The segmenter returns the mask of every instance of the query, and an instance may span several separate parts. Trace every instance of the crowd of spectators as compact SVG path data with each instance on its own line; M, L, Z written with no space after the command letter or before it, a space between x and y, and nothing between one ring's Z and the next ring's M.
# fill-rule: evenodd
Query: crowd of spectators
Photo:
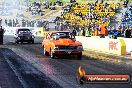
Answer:
M128 9L126 11L123 15L122 13L122 18L121 23L119 27L120 30L124 33L126 34L124 36L128 38L131 37L132 37L132 5L128 5L126 8Z
M81 35L86 36L88 34L94 35L98 35L99 33L96 33L99 31L100 33L101 28L100 30L101 24L102 26L103 24L108 31L108 35L111 30L115 33L112 34L117 36L124 37L128 37L126 38L132 37L132 5L130 5L128 4L128 0L124 1L126 2L126 4L125 8L127 8L126 12L122 16L122 23L118 27L110 25L109 25L116 12L119 12L121 4L119 3L108 3L103 0L99 3L98 0L95 1L97 2L93 3L81 4L76 3L76 1L70 5L67 5L64 9L64 13L63 11L61 17L56 17L55 21L56 23L56 29L59 30L68 30L72 32L74 32L75 35L79 35L80 31L81 33Z
M131 5L129 6L128 7L125 13L123 15L122 13L122 18L121 23L122 21L121 26L132 26L132 5Z
M28 6L27 12L28 11L29 13L30 11L32 15L37 15L42 16L43 15L42 12L41 7L41 3L39 2L35 2L33 3L29 5Z
M120 5L119 3L108 3L103 1L105 0L101 0L101 2L97 2L99 1L97 0L93 3L81 4L78 3L74 0L70 0L71 4L68 4L64 7L60 17L57 16L55 20L53 21L57 24L56 25L55 29L58 30L62 31L64 30L68 30L72 32L76 35L80 35L80 32L82 36L91 35L99 35L102 26L104 30L105 29L109 31L112 30L116 30L120 33L124 34L125 37L132 37L131 35L132 33L132 5L128 5L128 3L126 2L127 5L124 7L127 8L126 12L123 14L122 15L121 25L119 27L109 26L110 23L115 14L119 9ZM47 1L42 3L38 2L33 2L35 3L28 4L28 8L27 11L32 13L32 15L40 15L40 16L44 15L42 8L49 9L50 9L54 10L56 5L63 6L63 3L59 0L55 1L57 2L49 2ZM0 19L0 23L1 25L3 20L6 26L15 27L16 27L20 25L23 27L32 27L41 25L42 28L44 21L29 20L23 19L21 21L17 19Z
M43 27L43 25L44 21L42 20L36 20L22 19L16 19L18 18L14 19L11 19L7 18L9 19L5 18L7 19L0 19L0 25L6 26L9 27Z
M103 0L99 3L98 0L96 0L96 2L95 3L79 4L74 1L75 3L70 4L72 5L67 5L64 9L64 11L61 16L62 17L58 17L55 19L56 25L57 23L57 28L61 28L58 30L64 30L68 28L72 28L73 30L76 29L78 31L82 30L81 31L85 32L87 30L91 32L96 32L94 31L99 30L100 25L104 24L107 28L109 24L111 20L111 19L115 14L116 10L117 11L120 4L112 3L108 3L103 1ZM58 27L60 26L64 25L63 26L65 27ZM84 34L86 33L82 33ZM62 28L64 29L61 29Z
M55 1L57 2L51 2L47 1L43 2L39 2L39 1L29 4L27 10L29 13L30 11L32 15L43 16L45 12L44 13L43 9L47 9L56 10L56 5L63 6L63 2L62 2L59 0Z

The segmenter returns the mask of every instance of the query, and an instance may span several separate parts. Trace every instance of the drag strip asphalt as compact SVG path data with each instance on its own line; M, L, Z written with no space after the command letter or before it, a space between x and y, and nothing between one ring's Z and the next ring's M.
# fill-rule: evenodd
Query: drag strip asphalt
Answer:
M66 88L119 88L131 88L132 84L132 82L131 82L127 84L88 84L80 85L77 83L76 76L76 72L78 71L78 67L81 66L85 69L87 74L130 74L128 75L132 76L132 68L130 65L129 67L121 64L111 63L99 60L92 59L88 58L83 58L82 60L78 60L73 57L62 57L58 59L51 59L47 56L44 56L43 54L43 50L41 44L40 44L42 39L37 39L35 44L17 44L17 45L13 43L13 39L9 41L9 37L4 38L6 39L5 45L2 46L1 51L12 63L13 65L14 59L16 61L18 61L14 63L15 66L16 64L19 65L15 67L16 69L19 68L18 72L22 75L24 81L29 87L30 88L48 88L43 84L48 84L46 85L50 88L52 87L57 88L61 87ZM23 67L21 68L20 69L19 67ZM24 71L24 76L23 74ZM53 87L51 86L54 85ZM25 74L26 72L26 76Z
M1 48L0 51L5 57L10 66L13 70L17 76L19 80L23 86L25 88L61 88L61 87L49 78L43 74L43 73L36 69L36 68L26 61L19 56L15 54L12 50L4 48Z
M20 81L19 81L17 76L15 75L13 71L10 67L8 63L7 63L5 58L4 57L4 56L0 50L0 88L23 88L23 85L21 85Z

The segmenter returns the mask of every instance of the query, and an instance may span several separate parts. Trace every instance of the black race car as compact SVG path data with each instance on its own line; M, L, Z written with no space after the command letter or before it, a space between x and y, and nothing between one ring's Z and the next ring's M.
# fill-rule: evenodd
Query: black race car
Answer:
M24 42L32 43L33 45L34 41L34 37L31 32L30 29L24 28L19 28L21 29L17 29L15 36L15 43L19 44L19 42L23 43Z

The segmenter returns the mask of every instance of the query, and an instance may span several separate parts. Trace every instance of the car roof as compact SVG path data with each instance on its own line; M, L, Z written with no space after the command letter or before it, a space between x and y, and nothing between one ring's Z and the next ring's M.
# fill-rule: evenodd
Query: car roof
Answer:
M20 29L16 29L19 30L31 30L27 28L18 28Z
M66 32L70 32L68 31L53 31L49 33L57 33Z
M15 31L20 31L23 30L21 31L25 30L29 30L30 32L30 29L26 28L20 28Z

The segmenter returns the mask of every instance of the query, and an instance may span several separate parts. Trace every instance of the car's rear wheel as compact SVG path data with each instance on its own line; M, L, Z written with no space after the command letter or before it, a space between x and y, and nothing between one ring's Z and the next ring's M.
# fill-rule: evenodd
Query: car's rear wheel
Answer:
M77 59L80 60L82 59L82 53L81 53L77 55Z
M16 39L15 42L16 44L20 44L19 43Z
M55 59L55 55L52 51L52 49L50 49L50 58Z
M33 39L31 43L34 44L34 40Z
M17 42L16 40L16 44L19 44L18 40Z
M43 52L45 56L48 56L49 55L45 48L43 46Z
M34 40L30 40L29 43L34 44Z

